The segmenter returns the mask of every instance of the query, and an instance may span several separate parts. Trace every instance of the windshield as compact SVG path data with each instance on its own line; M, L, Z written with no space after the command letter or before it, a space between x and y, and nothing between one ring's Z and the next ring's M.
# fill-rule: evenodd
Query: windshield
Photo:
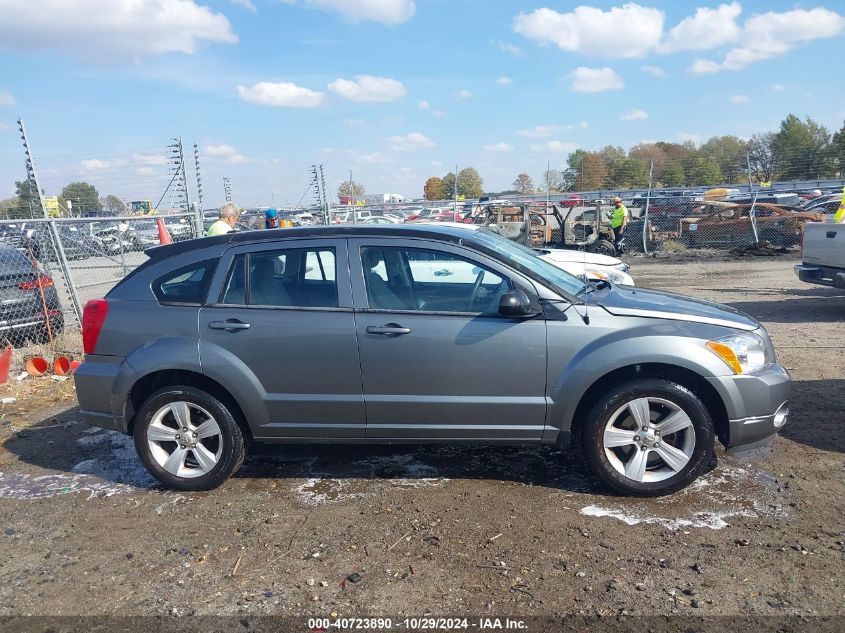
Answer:
M582 280L538 257L536 252L527 247L509 240L487 229L480 229L474 233L472 240L487 248L492 250L545 281L548 286L565 294L578 295L584 288L586 284Z

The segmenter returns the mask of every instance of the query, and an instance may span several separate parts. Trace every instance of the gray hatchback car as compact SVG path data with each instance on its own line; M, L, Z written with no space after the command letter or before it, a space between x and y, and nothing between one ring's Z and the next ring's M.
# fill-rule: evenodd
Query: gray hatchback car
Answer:
M790 378L776 360L769 336L757 321L731 308L661 292L580 280L492 232L472 226L439 224L323 227L235 233L149 249L149 259L105 296L86 304L82 326L86 358L74 376L83 416L92 424L133 435L137 451L150 473L171 488L203 491L220 485L241 466L248 443L473 443L579 445L594 473L616 491L639 496L674 492L697 478L712 460L715 437L730 451L768 443L787 419Z

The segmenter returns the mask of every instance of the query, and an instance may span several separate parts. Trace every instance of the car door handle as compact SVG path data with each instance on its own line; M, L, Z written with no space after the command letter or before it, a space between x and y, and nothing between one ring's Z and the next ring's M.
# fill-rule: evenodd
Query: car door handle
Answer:
M826 233L826 237L829 238L835 238L837 234L837 232L833 231L827 231Z
M391 323L380 326L368 326L366 329L367 334L388 335L397 336L411 333L411 329L392 323Z
M210 329L225 330L231 332L250 329L251 325L234 319L223 321L211 321L208 325Z

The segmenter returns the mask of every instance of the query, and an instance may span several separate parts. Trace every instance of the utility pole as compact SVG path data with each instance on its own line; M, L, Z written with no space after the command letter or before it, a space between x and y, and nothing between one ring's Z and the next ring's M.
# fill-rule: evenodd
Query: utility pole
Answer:
M457 214L457 207L458 185L458 166L456 163L455 176L454 192L453 211L453 219L456 212Z
M30 185L30 189L34 188L44 219L48 220L47 223L56 252L58 263L65 281L78 322L82 326L82 308L77 294L77 290L72 277L61 240L57 230L55 221L51 220L44 202L43 195L38 178L34 160L23 120L19 118L18 123L25 151L27 178ZM31 198L29 203L32 210Z
M357 217L355 201L354 182L352 176L352 171L351 168L349 173L350 193L350 198L352 209L352 221L353 225L357 224Z
M173 143L168 146L171 151L171 172L173 175L172 181L175 185L174 192L171 199L171 206L176 206L186 212L190 212L190 206L186 175L183 146L181 137L179 138L173 138Z
M194 156L198 198L198 207L196 215L196 228L198 236L202 236L203 232L202 217L203 219L203 200L202 183L199 159L198 145L194 142Z
M546 212L548 215L548 210L550 206L550 181L551 177L550 170L550 162L551 161L547 160L546 181L546 189L547 193L546 200Z
M223 185L225 197L225 202L232 202L231 188L230 179L227 177L223 177Z
M330 216L331 208L326 188L323 165L321 163L319 166L321 187L323 192L324 200L324 210L323 208L325 224L327 225L330 224Z

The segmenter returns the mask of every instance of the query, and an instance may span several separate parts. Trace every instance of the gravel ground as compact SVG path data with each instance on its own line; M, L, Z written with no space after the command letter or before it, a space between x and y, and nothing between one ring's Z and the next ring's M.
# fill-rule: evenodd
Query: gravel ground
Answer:
M19 401L0 406L0 615L340 614L439 615L683 614L762 615L845 615L845 492L843 412L845 405L845 292L802 284L792 275L792 259L748 257L725 262L648 260L631 258L635 280L642 286L672 290L733 305L760 319L771 333L781 359L796 380L791 420L772 448L738 456L718 455L718 464L694 486L671 497L651 501L611 496L587 475L577 454L562 455L548 448L370 447L297 447L252 455L235 478L213 493L178 494L159 489L138 462L130 438L81 424L74 408L72 385L40 379L0 388Z

